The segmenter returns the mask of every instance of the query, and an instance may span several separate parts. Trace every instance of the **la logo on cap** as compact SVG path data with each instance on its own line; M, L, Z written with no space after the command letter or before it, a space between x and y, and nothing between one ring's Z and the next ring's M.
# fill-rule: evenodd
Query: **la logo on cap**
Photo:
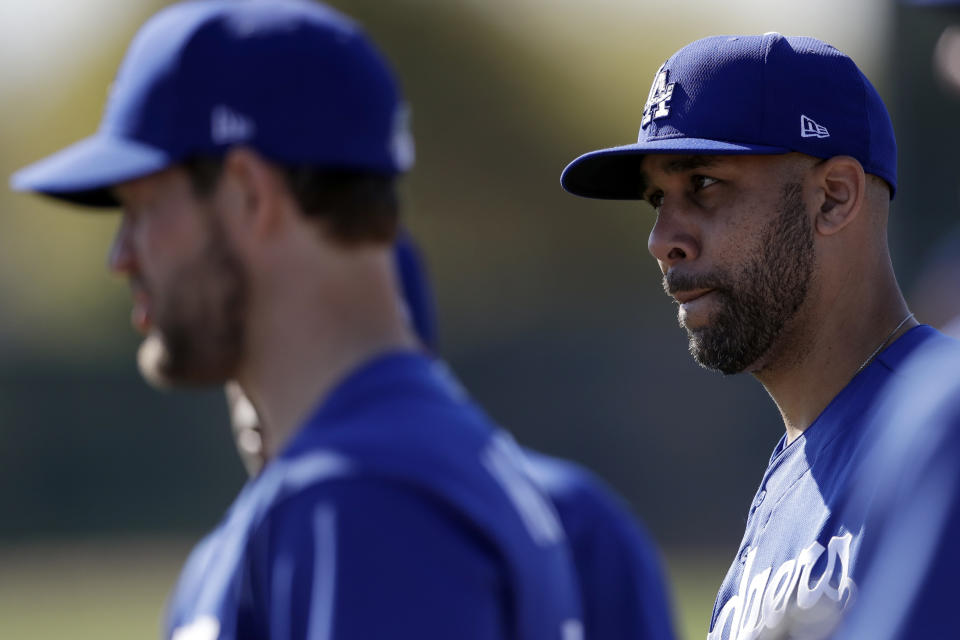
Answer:
M658 119L670 115L669 104L672 97L675 83L667 83L668 77L668 70L664 69L666 62L658 70L643 111L643 117L641 123L641 129L645 128L653 119Z

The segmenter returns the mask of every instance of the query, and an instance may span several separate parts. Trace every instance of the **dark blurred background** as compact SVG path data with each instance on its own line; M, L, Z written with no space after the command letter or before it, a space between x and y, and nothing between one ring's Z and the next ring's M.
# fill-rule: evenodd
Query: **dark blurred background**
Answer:
M606 0L588 3L568 0L337 0L331 3L361 20L395 65L413 109L418 165L403 184L406 221L426 254L438 298L442 351L481 403L524 444L585 463L623 494L665 550L683 589L676 595L681 609L697 608L698 624L705 624L712 595L743 531L747 507L783 425L762 387L748 376L724 378L693 365L673 306L660 289L658 268L645 247L653 215L643 204L581 200L558 187L561 168L581 152L634 140L650 82L659 64L683 44L708 34L780 32L818 36L850 54L874 82L894 116L900 148L900 183L890 232L894 261L906 292L918 290L922 272L958 219L957 100L938 84L931 69L931 52L942 29L960 18L951 10L907 7L877 0L813 0L802 3ZM14 574L28 581L54 558L72 558L71 550L118 546L147 568L151 551L172 548L160 574L174 576L183 544L216 523L245 478L232 444L220 392L156 392L140 381L133 358L138 339L130 327L126 285L105 272L106 251L118 219L110 214L79 211L0 190L0 616ZM93 0L0 0L0 174L4 175L95 130L110 80L136 27L165 2ZM23 572L4 576L4 558Z

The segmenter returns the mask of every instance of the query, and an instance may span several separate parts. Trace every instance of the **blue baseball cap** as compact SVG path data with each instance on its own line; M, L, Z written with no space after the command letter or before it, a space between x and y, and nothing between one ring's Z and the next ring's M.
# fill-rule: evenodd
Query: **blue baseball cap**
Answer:
M309 0L195 0L170 6L153 16L137 33L115 78L99 130L93 135L12 175L11 184L15 190L32 191L80 204L95 206L117 206L110 188L119 183L154 173L190 157L223 155L233 145L249 146L280 165L365 171L392 176L411 168L413 161L413 144L408 125L408 113L393 75L386 62L355 22L326 6Z
M858 159L866 172L880 177L890 185L892 195L896 188L896 144L890 116L874 87L848 56L822 41L809 37L786 37L776 32L757 36L713 36L693 42L676 52L657 72L642 114L637 143L586 153L569 164L561 175L562 188L578 196L606 199L641 199L639 173L642 156L655 153L721 155L802 153L821 158L845 155Z

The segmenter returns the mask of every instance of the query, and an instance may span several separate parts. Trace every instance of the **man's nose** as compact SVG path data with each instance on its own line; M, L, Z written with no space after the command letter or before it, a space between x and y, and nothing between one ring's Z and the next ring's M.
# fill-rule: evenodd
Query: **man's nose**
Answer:
M648 250L658 262L663 273L683 261L696 260L700 251L700 244L698 230L693 217L683 204L665 198L658 212L657 219L648 237Z
M132 236L132 226L127 218L123 217L110 248L107 265L109 270L120 275L130 275L135 269L135 254L133 249Z

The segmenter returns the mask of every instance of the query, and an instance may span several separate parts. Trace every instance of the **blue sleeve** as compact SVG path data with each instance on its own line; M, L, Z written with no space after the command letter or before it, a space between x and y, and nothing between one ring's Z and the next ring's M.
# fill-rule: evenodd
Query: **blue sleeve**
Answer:
M276 507L253 539L251 585L263 621L258 626L269 631L270 640L365 640L373 638L413 639L456 638L467 640L501 640L510 636L503 571L494 552L449 510L411 489L373 480L352 478L307 489Z
M593 517L590 522L581 522L579 527L570 533L576 565L582 581L582 594L585 610L584 614L587 637L606 638L642 638L646 640L672 640L673 636L670 607L659 556L646 535L621 506L603 496L594 498Z
M599 479L585 469L571 463L530 452L528 456L532 465L532 472L555 504L572 549L584 608L585 637L609 640L674 640L671 610L660 556L654 544L642 526L632 515L623 501Z

